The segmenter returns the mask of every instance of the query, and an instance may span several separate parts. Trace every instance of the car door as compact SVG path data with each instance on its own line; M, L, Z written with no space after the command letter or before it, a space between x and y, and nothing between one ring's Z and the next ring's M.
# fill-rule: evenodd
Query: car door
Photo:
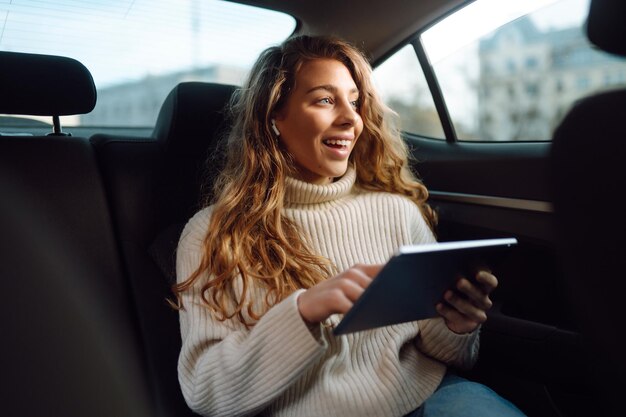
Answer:
M591 48L582 31L588 1L562 0L545 7L529 9L527 5L510 12L514 2L494 6L485 19L485 2L477 1L419 33L380 62L375 74L385 100L396 113L413 157L413 167L430 191L430 203L439 214L438 237L440 241L504 237L516 237L520 243L513 252L491 267L501 284L493 294L494 307L482 331L480 360L469 376L484 382L515 403L529 415L552 416L590 415L596 397L590 382L591 369L563 282L566 278L557 265L548 156L552 132L574 101L595 91L625 83L626 64Z

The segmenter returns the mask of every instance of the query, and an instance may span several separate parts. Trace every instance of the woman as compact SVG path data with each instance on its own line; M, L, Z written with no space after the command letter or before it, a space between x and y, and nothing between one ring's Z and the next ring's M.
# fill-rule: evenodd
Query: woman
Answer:
M426 203L427 191L410 173L404 142L388 123L388 112L373 88L369 63L353 46L334 38L294 37L262 53L232 104L233 125L228 137L227 165L215 184L215 201L190 219L179 241L177 256L178 295L183 343L179 363L179 378L186 401L193 410L204 415L349 416L402 416L410 412L429 414L429 402L437 409L437 389L447 405L447 391L460 400L464 391L475 402L481 395L504 410L516 410L488 389L446 374L447 365L469 368L477 358L479 326L491 305L489 294L497 285L497 279L485 270L477 274L478 287L463 278L437 307L441 317L334 337L332 330L399 245L433 242L436 217ZM479 415L489 415L478 405Z

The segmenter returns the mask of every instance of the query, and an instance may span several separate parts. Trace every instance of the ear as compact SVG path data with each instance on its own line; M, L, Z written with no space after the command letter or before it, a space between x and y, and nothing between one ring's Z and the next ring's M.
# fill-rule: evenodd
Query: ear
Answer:
M271 118L276 120L278 121L282 121L284 120L286 116L285 114L286 112L283 105L283 108L277 109L279 108L275 108L271 113Z

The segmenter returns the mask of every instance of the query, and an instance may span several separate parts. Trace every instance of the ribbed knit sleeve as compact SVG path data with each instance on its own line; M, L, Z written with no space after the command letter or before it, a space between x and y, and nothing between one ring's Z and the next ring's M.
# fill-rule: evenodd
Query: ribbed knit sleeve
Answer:
M280 395L309 367L322 355L325 349L325 342L315 339L298 312L296 292L269 310L250 331L234 320L224 321L216 320L207 308L199 303L200 293L196 290L183 295L184 309L180 314L182 345L178 368L179 380L185 400L191 409L200 414L214 416L241 416L254 414L266 407ZM202 254L202 241L208 225L208 212L200 212L187 225L182 235L177 254L177 276L180 281L191 275L199 265Z
M447 326L442 318L437 318L419 321L420 334L417 340L418 349L429 356L444 363L463 369L468 369L473 366L477 359L479 346L479 329L468 334L462 335L452 332Z

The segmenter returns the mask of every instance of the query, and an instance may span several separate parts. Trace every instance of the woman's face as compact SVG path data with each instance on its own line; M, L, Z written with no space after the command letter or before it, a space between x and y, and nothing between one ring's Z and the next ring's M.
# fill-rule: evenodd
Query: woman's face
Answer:
M280 132L279 139L294 159L297 171L295 176L304 181L317 184L326 184L343 175L347 169L349 157L363 129L363 123L357 108L359 92L347 67L339 61L331 59L316 59L302 63L295 77L295 86L283 107L275 115L276 126Z

